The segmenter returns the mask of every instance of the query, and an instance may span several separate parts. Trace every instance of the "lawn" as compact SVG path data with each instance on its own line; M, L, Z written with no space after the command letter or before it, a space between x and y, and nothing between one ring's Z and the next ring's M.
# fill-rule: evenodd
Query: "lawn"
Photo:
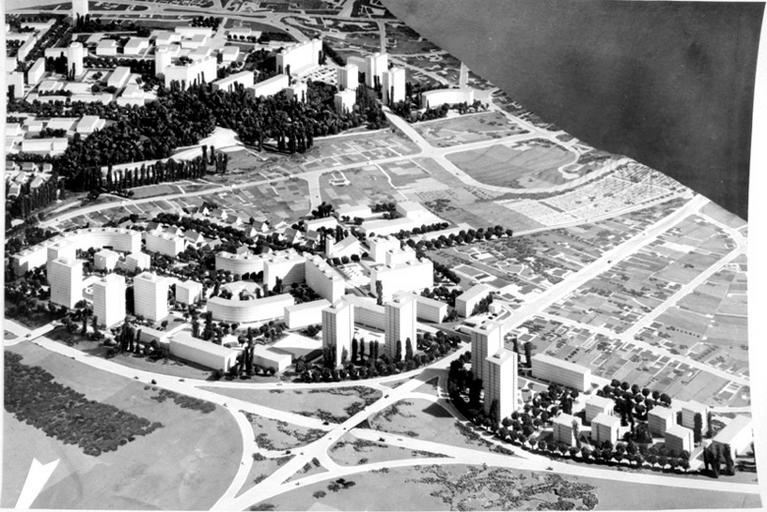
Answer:
M259 483L270 475L280 467L291 459L293 457L289 456L276 458L265 458L257 454L256 453L250 471L238 495L240 495Z
M480 141L496 139L526 133L527 130L512 122L503 114L499 112L487 112L485 113L467 115L434 121L428 121L414 124L413 127L431 144L438 147L446 147Z
M324 389L272 390L232 389L224 388L202 388L224 395L262 405L279 410L284 410L311 417L316 417L331 422L341 422L347 419L360 410L365 406L381 398L381 392L364 386L354 387Z
M564 183L578 176L573 174L563 174L557 171L558 168L572 161L574 155L568 150L552 143L534 140L520 143L513 147L497 144L485 148L454 153L447 156L450 161L476 180L489 185L516 188L543 188Z
M369 419L371 428L395 434L399 434L424 440L463 447L469 446L491 448L495 446L483 440L469 427L465 426L452 417L442 406L423 399L410 399L399 401Z
M164 426L146 435L138 437L115 450L95 456L87 455L75 445L66 445L30 425L20 422L10 413L4 411L2 507L12 507L17 500L33 458L43 463L59 460L57 467L41 493L34 502L35 508L130 509L208 509L227 488L236 471L242 447L236 424L226 411L217 407L208 414L180 406L173 400L158 401L159 392L141 383L87 367L69 358L49 353L41 348L24 343L13 347L13 351L23 353L25 364L41 366L54 375L56 381L86 395L88 399L104 403Z
M253 428L257 444L261 448L267 450L285 450L295 448L312 442L323 436L326 432L316 429L310 429L289 424L285 422L263 417L250 413L245 413Z

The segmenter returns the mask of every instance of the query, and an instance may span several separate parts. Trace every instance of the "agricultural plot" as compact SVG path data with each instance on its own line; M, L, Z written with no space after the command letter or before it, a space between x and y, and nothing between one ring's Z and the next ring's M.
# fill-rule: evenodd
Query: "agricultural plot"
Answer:
M494 186L514 188L544 188L565 183L578 177L579 174L563 171L562 166L574 162L577 156L569 150L548 140L535 139L510 145L497 144L490 147L449 154L447 158L470 176L480 182Z
M382 395L380 391L361 386L347 388L292 390L263 390L216 388L204 388L219 394L255 403L279 410L285 410L306 416L315 417L331 422L342 422L363 408L379 399Z
M403 160L399 161L379 164L379 167L388 178L392 185L397 188L402 188L409 187L419 181L429 176L423 169L411 160Z
M345 165L361 164L374 159L391 158L412 154L417 151L417 147L408 140L401 136L388 130L381 130L371 133L366 133L320 138L316 139L314 147L305 157L303 167L307 170L316 170Z
M369 204L402 200L403 196L393 188L388 179L377 166L367 166L353 169L322 174L319 179L322 200L336 205L345 204Z
M600 326L618 333L623 332L645 315L664 302L692 279L713 265L734 247L734 243L722 230L698 216L690 216L636 253L618 263L584 285L564 299L549 308L547 312L589 325ZM689 316L687 320L676 317L676 329L700 338L700 322Z
M5 410L3 420L4 438L15 440L3 445L2 507L14 507L33 459L48 462L59 459L58 465L32 506L55 509L69 508L92 509L103 508L126 509L208 509L226 488L236 472L240 456L241 444L236 424L226 411L217 407L207 413L158 400L159 392L140 383L91 368L85 370L82 364L30 344L20 344L8 349L22 355L24 364L39 366L53 374L56 382L68 386L86 397L162 424L162 427L121 446L115 451L102 452L99 456L87 455L76 445L65 444L31 425L21 422Z
M476 114L464 115L448 119L442 119L434 121L428 121L414 124L413 127L431 144L438 147L447 147L474 142L500 138L527 133L528 131L517 124L512 122L503 114L499 112L487 112Z

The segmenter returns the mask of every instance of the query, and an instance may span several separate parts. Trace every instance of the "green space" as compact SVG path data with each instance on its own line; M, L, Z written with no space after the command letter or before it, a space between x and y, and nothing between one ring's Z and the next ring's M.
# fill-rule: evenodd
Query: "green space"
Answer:
M263 417L252 413L244 412L252 426L254 431L256 441L259 447L265 450L283 450L295 448L312 442L323 436L326 432L316 429L310 429L294 425L291 425L286 422Z
M55 460L59 461L50 479L34 503L35 508L68 509L208 509L225 490L236 472L242 446L236 424L225 410L217 407L208 414L167 401L163 403L157 401L158 391L135 381L92 368L29 343L20 343L6 351L6 359L13 354L22 355L24 364L37 366L52 374L55 383L69 387L87 398L163 426L146 435L137 436L114 451L101 452L98 456L86 454L77 446L64 443L5 411L3 419L3 460L2 507L12 507L17 500L33 458L45 464ZM85 431L97 422L89 422L79 427ZM35 388L27 387L27 396ZM6 387L10 375L6 371Z
M243 486L238 494L239 495L247 491L254 486L258 484L269 476L293 457L290 456L274 458L268 458L256 453L253 456L253 463Z
M382 396L381 392L364 386L354 386L354 387L315 389L310 388L290 390L266 390L215 388L202 388L220 394L262 405L279 410L287 411L311 417L316 417L329 422L342 422L377 400Z
M417 457L440 457L441 455L427 452L419 451L393 446L380 442L370 441L354 436L355 429L340 438L338 442L331 447L329 451L331 458L339 464L344 466L359 465L384 461L406 459Z
M486 112L482 113L465 115L452 118L418 123L412 125L430 144L439 147L448 147L456 145L500 138L527 133L527 130L512 122L503 114L499 112Z
M488 185L515 188L540 188L563 184L578 175L566 176L556 169L573 161L574 154L563 147L550 142L537 139L520 143L513 147L497 144L489 147L449 154L447 158L470 176L480 182Z

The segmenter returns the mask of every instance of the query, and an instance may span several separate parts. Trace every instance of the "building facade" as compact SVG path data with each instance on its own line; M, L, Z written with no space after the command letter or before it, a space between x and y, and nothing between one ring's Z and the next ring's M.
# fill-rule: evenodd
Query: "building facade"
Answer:
M94 314L99 325L105 326L108 328L124 321L126 316L126 306L125 302L126 292L126 285L125 278L117 274L109 274L92 285Z
M338 367L344 363L343 358L344 351L351 358L351 349L352 339L354 335L354 306L345 301L341 301L337 304L329 307L322 310L322 333L323 347L334 347L335 366Z
M168 298L169 284L166 278L150 272L144 272L134 277L134 311L137 316L141 316L155 322L164 318L169 315L168 304Z
M407 342L409 338L413 351L415 351L417 342L416 337L416 302L412 296L401 296L396 299L386 304L385 305L385 320L386 324L385 335L385 342L386 352L392 360L404 359ZM396 351L399 344L399 352Z

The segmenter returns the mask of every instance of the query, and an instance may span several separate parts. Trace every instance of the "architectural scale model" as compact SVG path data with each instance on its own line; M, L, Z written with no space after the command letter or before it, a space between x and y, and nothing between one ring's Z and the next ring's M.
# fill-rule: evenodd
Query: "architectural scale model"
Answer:
M746 319L747 223L679 183L629 158L604 152L547 123L395 18L378 0L76 0L70 3L36 1L8 3L5 12L7 107L5 147L5 336L2 507L68 509L377 510L728 508L760 506L753 447Z

